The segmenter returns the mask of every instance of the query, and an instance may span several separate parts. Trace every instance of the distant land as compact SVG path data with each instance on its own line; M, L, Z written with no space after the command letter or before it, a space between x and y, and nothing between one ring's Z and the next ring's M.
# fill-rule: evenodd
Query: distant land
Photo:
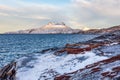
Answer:
M86 31L82 31L82 33L93 34L100 34L111 33L117 31L119 31L120 29L120 25L116 26L114 26L109 28L97 29L91 29ZM80 31L79 33L81 33Z
M112 32L119 30L120 30L120 25L118 26L110 27L110 28L96 29L91 29L84 31L86 30L77 29L73 29L69 27L64 23L63 22L61 23L53 23L51 22L46 25L42 27L38 28L23 30L21 30L13 32L7 32L4 34L82 34L80 33L85 34L102 34Z
M21 30L13 32L8 32L5 34L65 34L78 33L82 30L78 29L73 29L69 27L64 23L53 23L51 22L46 25L42 27L38 28L31 29L25 30Z

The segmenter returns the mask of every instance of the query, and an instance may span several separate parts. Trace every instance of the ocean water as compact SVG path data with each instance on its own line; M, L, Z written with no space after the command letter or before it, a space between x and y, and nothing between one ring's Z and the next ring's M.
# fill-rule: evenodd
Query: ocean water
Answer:
M7 64L11 62L12 61L17 60L24 57L31 57L31 61L32 59L31 55L32 56L34 56L36 54L40 54L40 50L41 51L45 49L57 47L63 47L65 44L70 43L74 43L86 41L91 39L99 35L91 35L75 34L28 34L30 35L24 34L19 34L15 35L11 34L1 34L0 37L0 67L2 67Z

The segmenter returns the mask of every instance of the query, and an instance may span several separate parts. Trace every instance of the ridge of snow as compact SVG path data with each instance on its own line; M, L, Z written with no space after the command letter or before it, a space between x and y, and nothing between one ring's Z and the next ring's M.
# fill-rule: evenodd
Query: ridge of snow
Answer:
M72 29L64 24L60 24L48 23L48 24L40 28L43 29L55 29L53 28L60 29Z

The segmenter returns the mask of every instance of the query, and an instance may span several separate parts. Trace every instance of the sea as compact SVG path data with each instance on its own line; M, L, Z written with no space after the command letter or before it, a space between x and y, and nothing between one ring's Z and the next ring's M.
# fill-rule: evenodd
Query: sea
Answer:
M53 48L58 47L56 48L63 47L67 44L71 44L75 43L82 42L89 40L99 35L89 34L0 34L0 68L4 66L13 61L18 61L23 58L26 57L31 58L27 60L29 61L25 61L28 62L30 61L28 60L34 60L34 58L33 58L35 55L40 56L39 54L43 55L41 53L41 51L46 49Z

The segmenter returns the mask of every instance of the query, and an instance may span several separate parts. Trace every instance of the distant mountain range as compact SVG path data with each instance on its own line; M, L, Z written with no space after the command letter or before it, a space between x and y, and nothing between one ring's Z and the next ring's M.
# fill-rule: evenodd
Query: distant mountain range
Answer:
M14 32L7 32L7 34L66 34L77 33L81 31L82 30L77 29L73 29L67 26L63 23L56 23L58 24L52 23L51 22L46 25L42 27L33 29L23 30L18 31Z
M65 25L67 24L63 23L56 23L58 24L52 23L51 22L46 25L42 27L38 28L30 29L26 30L22 30L13 32L8 32L4 34L75 34L73 33L81 34L79 33L86 34L95 34L93 33L97 34L101 34L108 33L120 30L120 26L116 26L108 28L100 29L91 29L86 31L78 29L73 29Z

